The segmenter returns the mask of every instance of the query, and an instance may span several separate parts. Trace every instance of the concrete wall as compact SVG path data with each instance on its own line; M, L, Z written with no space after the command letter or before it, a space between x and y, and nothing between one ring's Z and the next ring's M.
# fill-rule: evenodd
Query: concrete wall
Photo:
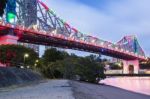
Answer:
M122 74L123 72L123 70L106 70L105 74Z

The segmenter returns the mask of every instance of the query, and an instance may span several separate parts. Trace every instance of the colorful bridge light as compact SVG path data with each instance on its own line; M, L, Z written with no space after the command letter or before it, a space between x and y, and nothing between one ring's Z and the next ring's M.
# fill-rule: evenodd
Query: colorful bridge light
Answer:
M121 48L121 52L123 52L125 50Z
M7 13L7 22L12 23L16 22L15 21L16 14L15 16L15 14L10 12L11 13Z
M16 0L7 0L7 3L6 12L7 10L6 15L6 19L8 23L12 23L11 24L15 22L16 12Z
M70 28L71 26L66 22L64 22L64 25Z
M100 42L101 45L104 45L104 42Z
M116 50L118 50L118 47L115 47Z
M78 30L76 28L72 28L72 30L76 33L78 33Z

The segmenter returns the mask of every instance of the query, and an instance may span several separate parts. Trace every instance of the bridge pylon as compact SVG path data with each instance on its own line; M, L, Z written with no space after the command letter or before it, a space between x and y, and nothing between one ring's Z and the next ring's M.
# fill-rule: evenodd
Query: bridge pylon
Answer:
M18 40L18 37L17 36L9 35L4 35L6 36L1 36L0 39L0 45L14 44L17 44Z
M139 72L139 60L123 60L123 74L138 74Z
M0 36L0 45L14 44L17 44L18 40L18 37L16 36L10 35L6 35L4 36ZM0 67L6 67L6 65L1 63L0 62Z

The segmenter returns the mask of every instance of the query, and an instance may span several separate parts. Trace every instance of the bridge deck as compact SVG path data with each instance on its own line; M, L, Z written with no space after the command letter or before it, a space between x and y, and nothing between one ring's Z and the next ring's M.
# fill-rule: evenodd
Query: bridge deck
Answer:
M132 53L121 51L118 49L114 49L103 46L97 45L92 43L88 43L81 40L77 40L67 37L69 38L67 38L60 34L55 34L55 35L51 33L47 34L46 34L43 32L41 32L34 30L23 28L13 27L12 25L8 24L4 25L0 24L0 36L6 35L10 32L7 32L11 30L13 35L15 35L19 37L19 40L20 42L29 43L43 45L59 47L70 49L85 51L99 54L100 53L104 55L105 55L121 59L128 60L133 60L137 59L139 60L143 60L147 59L145 57L136 55Z

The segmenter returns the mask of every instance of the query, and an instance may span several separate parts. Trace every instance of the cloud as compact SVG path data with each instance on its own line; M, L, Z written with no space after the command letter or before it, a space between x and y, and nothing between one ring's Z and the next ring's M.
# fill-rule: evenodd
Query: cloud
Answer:
M105 1L104 5L102 7L98 7L99 4L99 6L103 5L99 3L103 3L101 2L97 3L97 7L92 6L79 2L76 1L78 0L43 0L47 5L55 11L56 11L57 15L64 19L74 27L75 27L84 33L99 37L99 38L110 41L115 42L119 41L123 36L128 35L137 35L139 41L143 48L147 54L150 53L150 46L146 42L150 42L149 36L150 37L149 31L150 33L150 8L149 3L150 5L150 0L121 0L123 1L115 0L109 0L109 2Z

